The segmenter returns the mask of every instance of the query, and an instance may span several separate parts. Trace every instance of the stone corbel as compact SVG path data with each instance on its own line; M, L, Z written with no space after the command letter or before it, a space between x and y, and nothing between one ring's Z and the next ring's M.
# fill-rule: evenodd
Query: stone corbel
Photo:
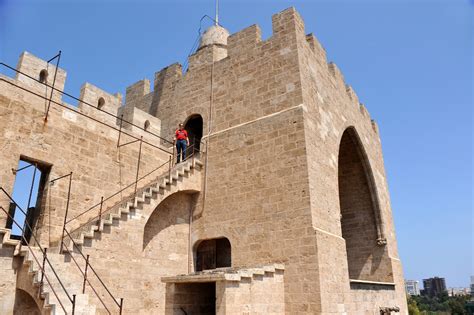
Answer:
M392 311L393 312L400 312L400 308L396 306L394 307L380 307L380 315L390 315Z
M387 245L387 239L385 238L377 238L376 242L378 246L383 246Z

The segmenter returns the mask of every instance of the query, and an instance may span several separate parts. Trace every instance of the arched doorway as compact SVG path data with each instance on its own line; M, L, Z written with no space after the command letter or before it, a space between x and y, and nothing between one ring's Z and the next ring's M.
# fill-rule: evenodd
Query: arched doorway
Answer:
M212 239L204 240L198 243L196 249L195 270L200 271L213 269L227 267L231 267L231 246L230 241L226 238L218 238Z
M187 118L185 125L185 129L188 133L188 137L191 145L187 148L186 156L189 157L194 153L198 154L200 151L200 145L203 133L203 120L202 116L198 114L194 114Z
M389 281L391 273L386 248L378 244L379 234L380 216L375 187L369 163L365 152L355 128L351 127L346 129L342 136L339 150L338 167L338 178L342 236L345 240L349 272L349 278L355 280Z

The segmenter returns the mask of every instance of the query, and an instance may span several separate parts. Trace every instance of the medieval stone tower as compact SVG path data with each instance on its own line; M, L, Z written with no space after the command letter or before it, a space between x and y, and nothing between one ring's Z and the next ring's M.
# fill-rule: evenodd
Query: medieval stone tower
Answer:
M312 34L307 35L300 15L292 8L272 16L273 35L264 41L256 24L232 35L216 24L204 33L198 50L189 58L189 68L185 71L176 63L156 73L152 89L147 79L127 87L125 100L118 94L112 95L86 82L77 99L63 91L67 72L28 53L23 53L12 76L0 75L0 267L0 314L387 314L399 312L407 315L402 269L398 254L378 128L335 64L327 62L325 51ZM37 198L23 208L15 197L19 177L28 167L39 180L37 187L29 186L22 191L37 191ZM191 142L184 162L176 164L172 138L178 123L183 121ZM27 219L18 219L22 211Z

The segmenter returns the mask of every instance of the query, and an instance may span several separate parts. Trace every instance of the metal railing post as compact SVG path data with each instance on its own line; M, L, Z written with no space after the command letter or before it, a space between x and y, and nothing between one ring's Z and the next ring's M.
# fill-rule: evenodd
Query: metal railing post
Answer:
M76 314L75 313L76 296L76 294L71 295L73 296L72 301L72 315Z
M172 163L174 164L175 163L174 160L176 149L176 145L173 141L172 159L174 161Z
M120 298L119 315L120 314L121 315L123 310L123 298Z
M85 289L87 278L87 274L89 263L89 256L91 255L87 255L86 258L86 262L84 274L83 286L82 293L83 294L85 293Z
M48 63L57 57L56 65L53 79L50 96L45 114L44 121L47 122L48 118L49 111L51 103L51 101L53 97L53 93L55 89L54 86L55 86L56 78L59 66L59 64L61 56L61 50L59 50L59 53L53 58L48 61ZM45 84L47 85L47 80L46 78Z
M102 217L103 201L104 197L102 195L101 199L99 213L99 229L101 226L101 222L102 218L101 215Z
M67 200L65 213L63 227L61 241L60 249L60 253L62 252L64 243L64 232L66 228L67 217L68 213L70 198L71 187L72 181L72 172L70 172L69 176L69 180L68 195Z
M44 248L43 259L42 266L42 270L40 284L40 290L42 289L44 282L45 266L46 261L47 257L47 248Z
M117 147L121 146L120 145L120 140L122 131L123 119L123 114L121 114L120 119L119 135L118 136Z
M143 135L140 140L139 151L137 166L136 178L135 183L134 193L135 197L136 197L138 181L139 172L140 168L141 155L142 149Z
M170 184L171 186L172 181L171 172L172 158L170 155L169 160L169 166L168 175Z

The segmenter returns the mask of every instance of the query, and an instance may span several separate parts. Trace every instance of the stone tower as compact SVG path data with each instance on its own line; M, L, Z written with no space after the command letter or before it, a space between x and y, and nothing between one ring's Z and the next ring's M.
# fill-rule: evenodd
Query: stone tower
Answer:
M45 63L28 53L21 58L17 78L0 77L0 146L4 148L0 165L1 186L10 194L16 177L12 172L20 160L41 165L45 183L73 171L72 189L69 196L67 182L43 186L31 224L36 239L29 238L30 249L10 239L10 229L4 229L1 280L0 308L6 313L25 309L46 310L68 295L64 294L49 302L37 295L26 268L38 269L41 264L30 257L34 251L42 258L44 247L70 292L78 292L78 308L85 314L101 313L107 306L115 311L120 297L124 298L123 312L133 314L372 314L407 313L402 270L398 254L378 128L334 63L327 63L325 51L312 34L307 35L300 15L291 8L272 16L272 37L262 41L259 26L254 25L231 35L217 24L204 33L198 50L189 59L189 67L184 73L181 65L173 64L156 73L152 91L149 80L142 80L127 88L124 105L119 94L112 95L88 83L82 88L78 108L62 102L61 95L66 73L60 69L56 94L47 123L43 120L45 97L41 92L51 86L35 80ZM173 145L170 141L179 122L184 122L190 138L188 161L175 165ZM81 291L83 275L66 257L81 260L88 255L98 278L84 284L107 297L106 286L113 295L103 304L91 289ZM1 194L0 205L7 210L13 201ZM47 291L57 283L53 281L41 290ZM4 222L8 222L6 212L0 212Z

